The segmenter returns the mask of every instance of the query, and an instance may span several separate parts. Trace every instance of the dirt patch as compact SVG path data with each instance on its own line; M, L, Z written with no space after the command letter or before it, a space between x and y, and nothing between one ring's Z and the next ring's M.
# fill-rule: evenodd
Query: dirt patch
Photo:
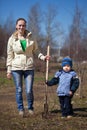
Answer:
M34 99L35 97L34 108L35 114L31 116L28 113L27 109L27 105L25 93L25 87L23 92L24 100L25 112L25 116L26 117L22 118L18 115L18 112L15 100L15 88L11 81L7 82L7 79L4 83L4 80L3 83L0 88L0 130L83 130L81 129L87 130L87 92L86 94L87 90L86 84L83 88L83 95L84 95L81 99L79 96L79 91L74 95L73 102L74 113L75 113L73 118L69 119L61 119L61 115L59 103L58 98L56 94L56 86L55 86L51 88L49 86L48 91L48 100L49 112L47 118L43 118L42 115L42 114L44 110L44 104L45 90L44 81L43 79L35 80L34 85ZM42 74L38 75L39 78L39 76L44 75ZM3 79L5 78L3 75Z

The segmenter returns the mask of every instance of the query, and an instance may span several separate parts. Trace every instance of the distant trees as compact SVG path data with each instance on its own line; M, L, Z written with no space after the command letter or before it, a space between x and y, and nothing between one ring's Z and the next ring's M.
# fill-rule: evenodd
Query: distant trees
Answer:
M74 16L72 16L73 18L72 25L71 23L70 29L68 34L69 34L64 41L64 39L60 38L63 34L64 35L63 29L61 29L61 23L59 23L58 14L58 7L54 5L49 5L45 10L40 8L40 6L37 2L37 4L33 5L29 11L28 16L28 21L27 26L29 31L31 31L33 35L32 36L34 40L36 40L42 52L46 54L46 48L48 44L51 46L51 55L56 55L58 59L58 51L60 48L59 43L60 45L62 44L61 52L61 56L67 56L67 55L71 57L76 61L79 60L77 61L87 60L87 54L86 56L87 50L87 27L85 23L84 24L84 19L80 10L77 5L76 7ZM0 47L1 45L0 52L0 56L5 56L6 58L6 52L7 42L9 37L13 32L15 29L15 22L12 16L10 14L5 23L1 23L1 20L0 23Z
M6 21L5 23L1 23L1 20L0 23L0 57L3 56L1 57L6 57L6 56L7 42L9 37L12 33L14 30L14 22L11 16L9 16Z
M50 5L45 11L42 11L39 5L40 4L35 4L31 9L28 16L28 28L33 34L34 39L36 39L36 41L37 41L40 48L43 52L46 52L46 48L49 43L51 47L51 51L52 49L52 48L56 46L55 42L55 38L56 40L58 36L56 35L58 34L60 30L59 29L60 25L57 18L58 16L58 11L57 13L58 8L55 6Z
M61 28L61 25L58 20L58 7L56 6L49 5L51 6L47 7L47 9L44 13L44 22L45 36L44 41L45 39L44 43L45 41L45 49L49 43L50 47L51 47L51 54L54 54L56 53L59 54L57 53L58 49L58 39L60 36L61 30L60 26ZM55 51L55 53L54 53L54 49Z
M28 15L28 30L30 30L31 31L33 35L32 36L34 39L35 40L39 43L40 41L41 35L40 37L41 33L41 19L42 17L40 8L38 4L36 4L32 6Z
M4 39L6 38L4 38L6 34L4 29L3 29L1 25L0 26L0 56L3 56L4 49L5 45L3 44L5 44L5 40Z
M68 37L66 40L64 45L63 48L62 47L64 53L62 54L67 55L73 58L75 61L79 61L79 62L83 60L87 60L87 56L85 55L87 52L87 34L85 33L87 30L87 25L86 28L84 22L83 24L84 17L83 19L82 14L79 8L78 7L77 5L75 11L75 12L72 23L70 29Z
M84 17L83 19L82 14L79 8L77 7L79 6L76 6L75 13L73 17L73 20L70 28L68 37L67 37L63 47L62 50L63 57L64 56L70 56L73 60L75 64L75 66L74 66L76 71L78 72L79 80L80 78L79 92L79 96L81 97L83 96L82 89L84 87L85 79L86 81L85 77L87 72L86 71L87 65L86 61L87 63L87 54L86 56L87 50L87 27L83 21L84 21Z

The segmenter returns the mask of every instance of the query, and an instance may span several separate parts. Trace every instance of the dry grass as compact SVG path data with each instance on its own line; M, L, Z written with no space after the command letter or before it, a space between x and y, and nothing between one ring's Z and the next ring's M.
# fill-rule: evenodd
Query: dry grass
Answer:
M19 117L18 112L16 107L15 96L15 88L13 82L6 79L6 72L4 71L0 73L0 130L83 130L81 129L87 130L87 85L86 87L87 82L86 80L82 90L82 93L83 95L81 99L79 95L79 89L74 96L72 103L73 103L73 107L75 115L73 118L69 119L61 119L61 115L59 103L58 98L56 94L56 86L50 88L49 86L48 91L48 100L49 112L47 118L43 118L42 115L42 114L44 111L44 103L45 91L45 87L44 80L45 82L45 77L44 73L37 73L36 71L35 78L34 87L34 91L35 103L34 101L35 114L31 116L29 115L28 115L26 98L25 93L25 89L23 94L24 98L25 112L25 117L23 118ZM53 73L51 74L50 72L50 77L51 77Z

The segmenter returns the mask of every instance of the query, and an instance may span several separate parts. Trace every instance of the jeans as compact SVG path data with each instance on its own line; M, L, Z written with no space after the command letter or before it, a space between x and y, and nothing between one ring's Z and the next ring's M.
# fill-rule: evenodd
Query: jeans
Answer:
M25 88L27 101L28 105L28 109L33 110L33 103L34 99L33 92L33 88L34 74L34 70L24 70L26 71L20 70L16 70L18 71L12 71L12 74L16 89L16 98L17 106L19 111L22 110L24 110L23 99L23 94L22 96L23 90L23 79L24 77Z
M73 110L71 102L72 97L68 96L59 96L60 106L61 106L62 116L74 115L73 114Z

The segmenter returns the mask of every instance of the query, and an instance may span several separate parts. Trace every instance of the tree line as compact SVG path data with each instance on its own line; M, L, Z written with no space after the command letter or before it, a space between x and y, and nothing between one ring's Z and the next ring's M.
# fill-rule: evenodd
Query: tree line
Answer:
M56 58L57 59L61 57L68 56L69 56L75 60L73 61L87 61L87 54L86 56L87 50L87 26L82 12L77 5L74 12L74 15L72 15L72 19L73 19L67 35L66 35L58 18L58 7L53 5L48 6L47 9L43 10L41 8L39 4L34 4L29 11L27 16L27 26L28 30L32 32L33 36L32 34L33 39L37 41L39 47L44 54L46 53L46 49L48 44L49 44L51 48L51 52L50 52L54 59ZM9 36L14 32L15 28L15 22L13 17L9 15L9 16L4 24L0 20L0 57L6 57L6 53L7 43Z

